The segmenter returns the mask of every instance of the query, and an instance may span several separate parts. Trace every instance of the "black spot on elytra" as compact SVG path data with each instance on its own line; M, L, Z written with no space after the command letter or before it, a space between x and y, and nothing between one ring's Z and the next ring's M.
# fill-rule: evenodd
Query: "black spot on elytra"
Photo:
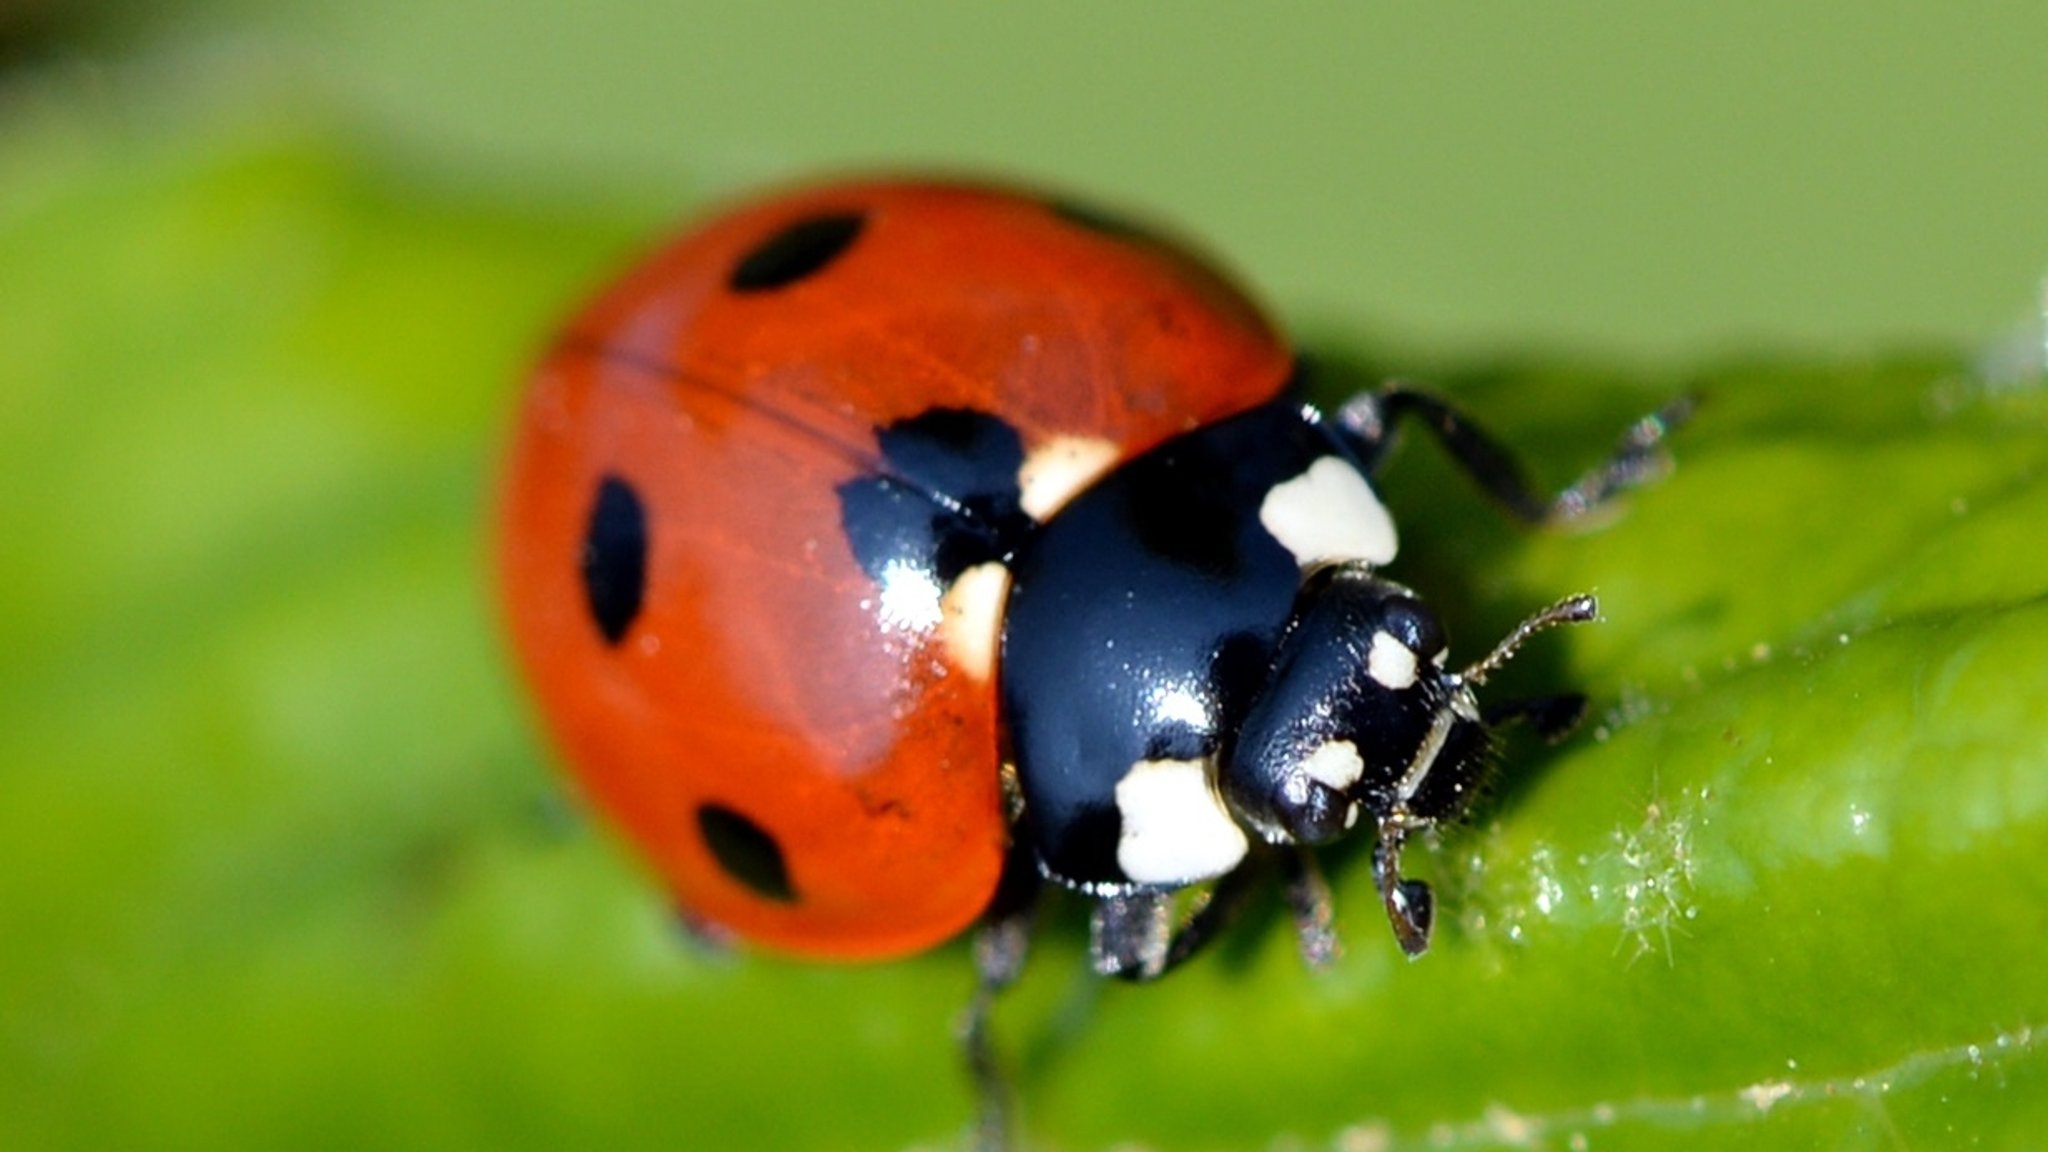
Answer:
M861 232L866 218L860 213L846 212L808 217L788 225L754 246L734 265L728 277L728 286L734 292L747 293L773 291L815 274L843 254Z
M765 899L780 903L794 903L798 897L791 883L782 850L772 835L748 817L731 808L716 804L705 804L698 809L697 816L701 835L719 866L733 879Z
M933 409L877 431L877 442L893 471L911 483L959 498L996 501L1016 495L1017 475L1024 458L1020 437L1015 429L994 415L966 409Z
M969 568L989 561L1006 559L1033 525L1019 506L1018 472L1024 461L1021 439L1014 428L990 414L958 409L936 409L878 430L877 439L888 472L854 479L839 486L843 528L858 562L878 584L893 577L892 570L906 564L928 574L943 588Z
M588 608L604 639L613 646L619 643L641 610L644 594L648 541L646 511L640 498L629 482L610 474L602 480L586 526L580 559L580 571Z

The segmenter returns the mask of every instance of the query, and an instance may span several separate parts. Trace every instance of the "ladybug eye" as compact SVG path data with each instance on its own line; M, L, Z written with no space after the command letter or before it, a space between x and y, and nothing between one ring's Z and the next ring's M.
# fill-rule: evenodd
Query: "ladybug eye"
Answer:
M716 804L705 804L697 810L699 829L716 862L728 876L763 898L780 903L795 903L797 896L790 880L782 851L772 835L751 819L731 808Z
M1417 655L1427 658L1447 649L1447 640L1441 623L1432 610L1419 601L1405 597L1394 597L1385 602L1381 628Z
M618 644L640 612L644 593L647 546L646 510L639 496L627 482L616 476L604 477L587 524L580 561L582 579L589 611L608 644Z
M788 225L753 247L733 266L727 281L732 291L743 293L764 292L781 288L815 274L842 254L861 233L866 218L860 213L835 213L804 218Z

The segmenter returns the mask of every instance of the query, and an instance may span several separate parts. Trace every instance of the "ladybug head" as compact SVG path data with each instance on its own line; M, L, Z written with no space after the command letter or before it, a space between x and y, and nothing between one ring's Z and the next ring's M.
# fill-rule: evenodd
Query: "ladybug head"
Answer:
M1336 840L1368 816L1381 839L1376 858L1383 894L1404 948L1414 954L1427 945L1429 889L1397 877L1398 849L1408 831L1460 815L1478 789L1490 764L1493 730L1474 692L1533 633L1558 623L1590 620L1597 610L1591 596L1570 599L1524 621L1484 659L1459 671L1450 668L1447 636L1436 614L1407 588L1376 576L1364 565L1332 565L1309 574L1262 689L1218 765L1221 791L1237 818L1273 844L1318 844Z

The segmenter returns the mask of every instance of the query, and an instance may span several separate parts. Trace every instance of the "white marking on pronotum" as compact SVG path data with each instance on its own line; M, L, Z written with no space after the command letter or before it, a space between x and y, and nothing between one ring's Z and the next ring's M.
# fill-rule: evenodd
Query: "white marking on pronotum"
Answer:
M1035 520L1043 522L1080 491L1090 485L1114 465L1119 454L1116 444L1102 439L1072 436L1057 436L1030 452L1019 469L1020 508Z
M1389 632L1382 630L1374 633L1368 654L1367 669L1371 678L1385 688L1396 691L1408 689L1415 684L1417 676L1417 659L1415 653Z
M942 598L938 635L952 663L971 676L986 681L993 675L1000 632L1000 622L1009 586L1009 572L1001 563L990 561L970 568L960 574Z
M1260 523L1305 567L1328 561L1362 561L1377 566L1390 562L1398 551L1394 522L1360 471L1338 456L1322 456L1301 474L1270 489L1260 507Z
M1154 760L1137 762L1115 787L1115 799L1122 820L1117 853L1118 867L1133 881L1146 884L1183 885L1229 873L1244 857L1250 845L1244 832L1231 817L1209 784L1206 760Z
M1309 777L1339 792L1348 791L1361 777L1364 770L1364 763L1355 743L1347 740L1332 740L1322 744L1302 762L1301 768Z

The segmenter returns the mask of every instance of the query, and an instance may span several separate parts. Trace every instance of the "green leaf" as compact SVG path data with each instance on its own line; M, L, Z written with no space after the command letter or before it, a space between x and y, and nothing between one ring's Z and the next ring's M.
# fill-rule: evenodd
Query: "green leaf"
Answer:
M0 1147L895 1147L957 1143L971 1109L949 1030L972 980L966 949L852 970L693 952L625 852L563 799L504 660L482 571L492 463L523 366L560 313L659 225L620 204L565 211L433 181L333 130L247 116L209 126L96 105L10 122L0 137L0 461L0 689ZM997 1014L1033 1141L1053 1148L1764 1147L2028 1146L2048 1122L2048 974L2031 953L2048 931L2048 482L2048 404L2037 387L1992 389L1951 354L1736 363L1669 377L1543 357L1491 367L1409 364L1372 348L1376 362L1436 382L1561 485L1633 419L1687 388L1704 404L1674 443L1678 469L1596 532L1527 535L1490 509L1419 435L1386 476L1406 541L1398 573L1443 606L1461 651L1476 653L1526 612L1569 591L1598 591L1606 620L1537 641L1500 691L1588 690L1596 702L1587 730L1556 750L1513 741L1496 795L1412 860L1439 887L1443 924L1427 957L1405 962L1385 931L1355 846L1331 859L1348 953L1328 972L1303 971L1281 916L1265 911L1191 968L1154 987L1105 987L1083 973L1077 906L1057 906L1025 982ZM1366 340L1336 330L1331 390L1368 380Z

